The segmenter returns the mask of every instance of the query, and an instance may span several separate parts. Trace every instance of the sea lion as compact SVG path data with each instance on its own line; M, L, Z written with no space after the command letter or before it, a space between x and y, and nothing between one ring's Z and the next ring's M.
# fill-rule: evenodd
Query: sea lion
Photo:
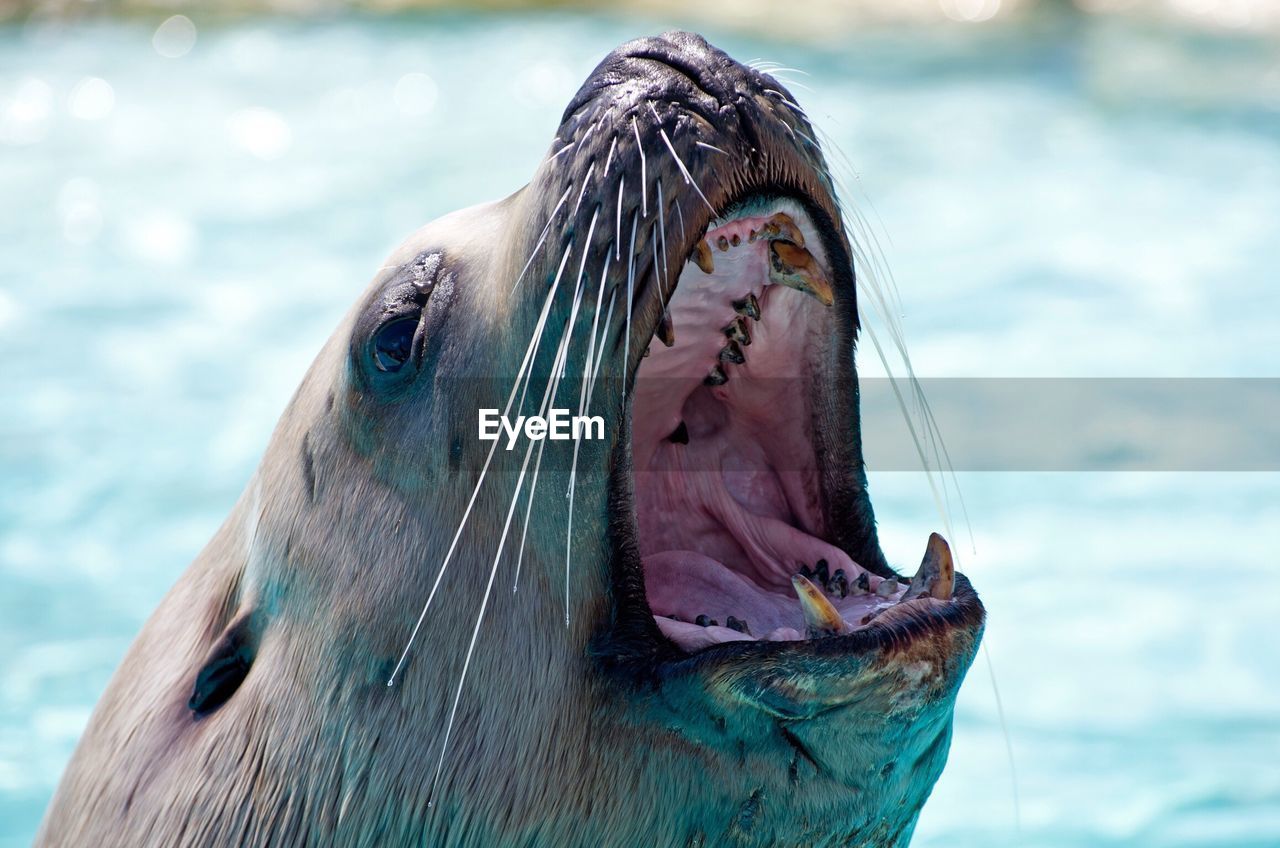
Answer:
M741 846L905 844L948 753L955 693L979 643L985 611L935 535L914 578L899 578L880 551L861 457L854 350L857 327L852 253L828 170L807 118L779 81L740 64L691 33L630 41L605 57L568 106L553 146L529 185L504 200L452 214L421 229L383 267L321 351L280 420L260 466L227 520L151 617L101 699L49 807L38 846L128 845ZM476 426L480 409L532 416L562 407L603 418L603 439L483 441Z

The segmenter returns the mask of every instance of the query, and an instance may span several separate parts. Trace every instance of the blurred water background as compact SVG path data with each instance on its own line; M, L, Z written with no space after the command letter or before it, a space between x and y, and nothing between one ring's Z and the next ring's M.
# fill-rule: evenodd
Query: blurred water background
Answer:
M275 420L316 350L392 246L429 218L518 188L545 153L564 104L596 61L621 40L665 29L667 21L562 14L201 21L180 17L0 27L0 846L26 845L95 701L144 618L218 525L252 471ZM993 27L877 28L815 45L700 27L737 57L781 62L799 100L846 154L855 171L850 201L865 213L897 281L916 371L929 377L1280 377L1280 53L1273 38L1061 15ZM991 611L987 643L961 693L952 759L919 823L918 846L1280 846L1280 663L1274 626L1280 611L1280 476L1275 473L960 473L972 534L952 499L953 544ZM876 471L876 445L868 444L873 490L889 558L911 569L940 519L922 474ZM1007 719L1001 727L991 669Z

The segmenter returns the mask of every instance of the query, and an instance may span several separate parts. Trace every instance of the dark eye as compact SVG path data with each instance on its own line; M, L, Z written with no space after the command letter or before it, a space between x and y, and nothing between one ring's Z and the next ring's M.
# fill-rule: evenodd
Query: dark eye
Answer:
M412 355L413 341L418 324L418 317L406 317L391 321L378 330L373 340L375 363L379 370L386 372L397 372Z

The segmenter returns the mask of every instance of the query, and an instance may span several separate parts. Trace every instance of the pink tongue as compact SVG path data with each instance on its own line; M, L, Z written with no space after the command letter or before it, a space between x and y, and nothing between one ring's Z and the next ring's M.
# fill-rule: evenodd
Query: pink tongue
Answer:
M756 554L778 554L778 545L793 552L790 556L772 560L767 577L772 585L766 587L710 557L694 551L667 551L644 557L645 580L651 609L655 615L676 617L690 623L700 615L705 615L725 626L730 615L746 622L753 636L762 637L778 628L806 629L803 614L790 585L790 575L798 572L800 561L812 566L820 559L826 559L830 573L843 568L851 577L861 571L844 552L775 519L755 517L752 540L735 533L738 541L757 563Z
M644 558L645 579L650 608L656 615L677 617L685 622L692 622L700 615L706 615L725 626L730 615L747 622L753 635L759 637L778 627L804 628L803 616L795 598L762 588L714 559L692 551L668 551Z

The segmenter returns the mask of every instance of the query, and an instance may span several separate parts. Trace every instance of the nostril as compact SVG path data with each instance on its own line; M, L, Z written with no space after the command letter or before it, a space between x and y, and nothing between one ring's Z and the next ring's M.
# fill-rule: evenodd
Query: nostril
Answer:
M690 80L696 87L721 103L729 103L734 97L734 81L744 78L746 69L724 53L712 46L699 34L681 31L671 31L661 36L636 40L625 46L623 52L628 58L652 61L666 66Z
M624 108L644 107L644 103L676 103L720 129L741 135L741 141L749 148L758 147L758 140L751 126L752 117L743 111L742 104L751 100L750 93L759 85L759 75L692 32L672 31L660 36L640 38L622 45L605 57L565 110L560 123L566 124L590 105L606 98Z

